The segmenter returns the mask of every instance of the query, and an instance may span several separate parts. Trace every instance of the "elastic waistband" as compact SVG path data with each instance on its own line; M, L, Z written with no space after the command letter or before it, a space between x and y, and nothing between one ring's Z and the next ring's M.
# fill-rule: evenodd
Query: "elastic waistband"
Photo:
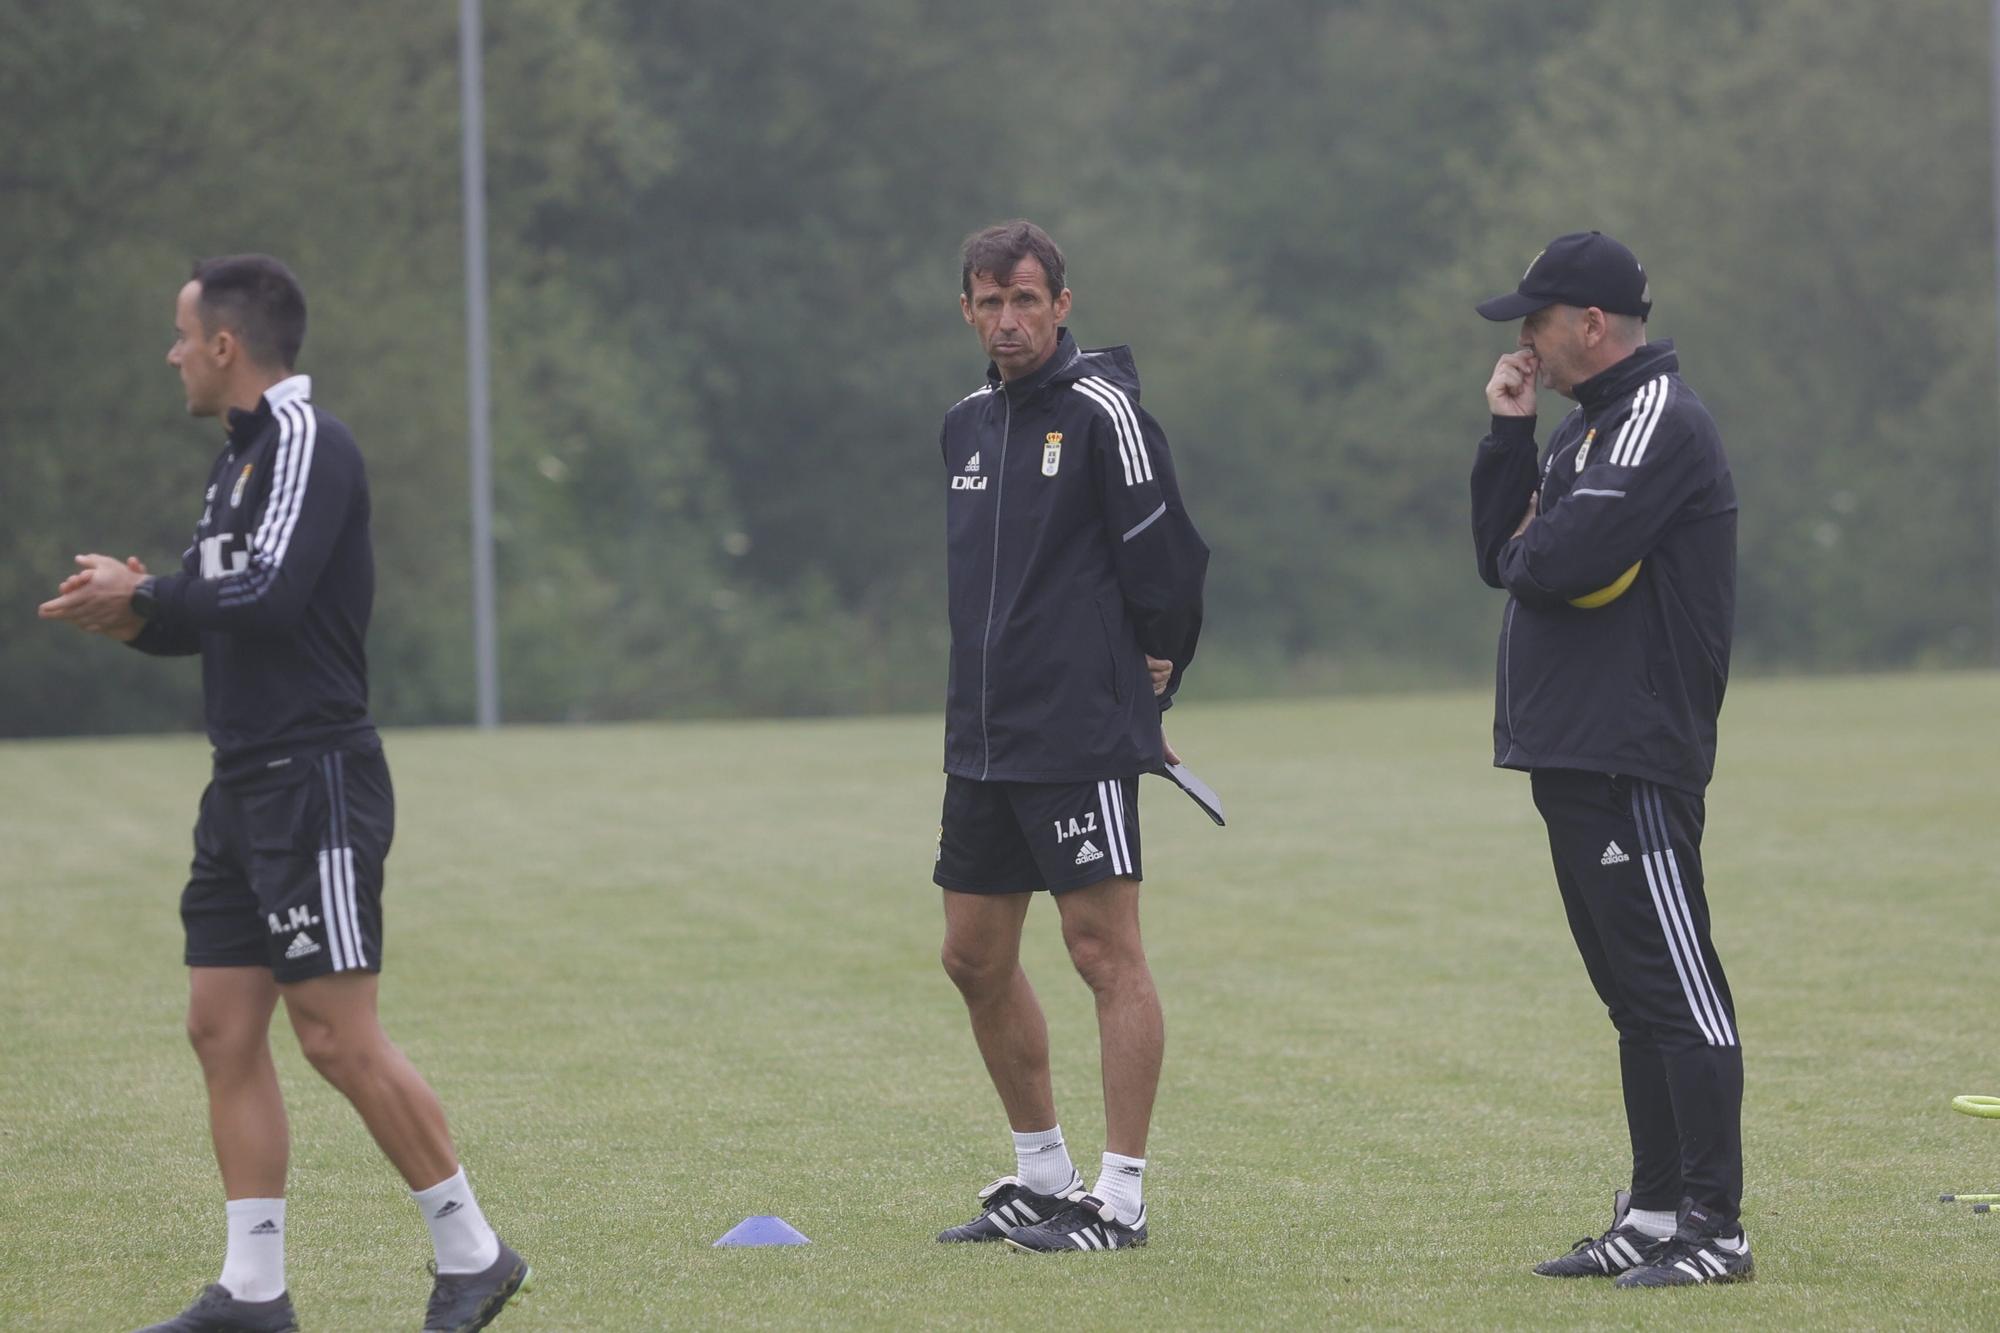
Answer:
M212 775L214 780L229 785L241 785L294 767L306 765L320 756L334 750L343 750L361 753L379 753L382 747L379 735L371 723L328 732L306 735L226 753L218 751L213 755Z

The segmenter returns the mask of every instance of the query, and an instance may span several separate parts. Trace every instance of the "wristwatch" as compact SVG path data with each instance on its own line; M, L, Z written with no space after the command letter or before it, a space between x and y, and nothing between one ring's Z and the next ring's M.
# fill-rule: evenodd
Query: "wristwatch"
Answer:
M130 605L132 612L142 620L150 622L158 615L160 607L155 594L156 576L147 576L141 580L130 595Z

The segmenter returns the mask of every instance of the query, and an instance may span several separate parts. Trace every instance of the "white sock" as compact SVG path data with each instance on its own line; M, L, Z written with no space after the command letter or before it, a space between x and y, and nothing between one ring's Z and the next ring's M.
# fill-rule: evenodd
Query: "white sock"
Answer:
M1675 1234L1678 1222L1677 1212L1673 1210L1651 1210L1629 1209L1625 1218L1625 1224L1655 1239L1665 1239Z
M1143 1210L1143 1178L1146 1160L1105 1152L1102 1156L1102 1169L1092 1193L1112 1210L1117 1220L1128 1225L1135 1225Z
M481 1272L495 1262L499 1253L499 1240L478 1206L462 1166L451 1178L424 1190L411 1192L427 1224L435 1246L438 1273L460 1274Z
M1017 1176L1028 1191L1049 1196L1067 1187L1077 1175L1058 1124L1047 1130L1027 1133L1013 1132L1017 1163Z
M245 1198L225 1202L227 1235L225 1259L218 1282L239 1300L254 1302L269 1301L286 1292L284 1234L286 1201L282 1198Z
M1746 1234L1740 1231L1733 1237L1716 1238L1715 1244L1720 1248L1734 1254L1741 1254L1748 1249Z

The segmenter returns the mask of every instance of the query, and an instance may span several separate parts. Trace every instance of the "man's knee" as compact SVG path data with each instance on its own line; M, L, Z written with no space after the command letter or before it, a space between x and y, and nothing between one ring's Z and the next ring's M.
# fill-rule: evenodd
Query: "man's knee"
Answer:
M268 1025L244 1014L228 1012L217 1006L190 1005L186 1020L186 1033L191 1046L204 1068L216 1072L257 1063L266 1057L268 1050Z
M999 950L965 946L947 937L941 951L941 963L948 976L962 993L972 996L988 993L1001 987L1009 980L1018 964L1014 957Z
M1064 941L1073 964L1084 981L1094 992L1115 989L1146 974L1146 963L1136 932L1082 926L1065 923Z
M364 1074L378 1063L385 1040L371 1004L355 1002L353 997L338 991L314 992L338 984L334 978L324 978L296 985L287 996L287 1007L302 1054L321 1075L337 1086Z
M337 1022L310 1016L295 1016L294 1025L302 1054L323 1077L337 1086L365 1073L375 1062L378 1044L373 1026Z

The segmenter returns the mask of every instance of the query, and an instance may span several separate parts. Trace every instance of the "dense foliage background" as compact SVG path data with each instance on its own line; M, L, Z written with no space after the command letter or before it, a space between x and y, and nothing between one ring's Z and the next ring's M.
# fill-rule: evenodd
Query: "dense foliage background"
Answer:
M1487 372L1513 331L1480 322L1469 303L1508 287L1549 235L1594 225L1626 239L1655 278L1654 337L1671 337L1726 434L1743 502L1739 663L1768 671L1974 664L1993 651L1996 393L1986 7L1971 0L1705 0L1109 1L978 7L919 1L488 0L486 33L504 715L517 720L933 708L944 664L936 421L984 368L956 309L958 240L980 223L1028 214L1068 250L1080 340L1131 343L1213 558L1208 635L1188 698L1482 679L1499 605L1472 573L1464 484ZM193 256L258 248L286 257L305 280L314 320L302 366L369 455L381 580L372 646L377 713L391 722L462 721L472 712L454 7L360 0L336 6L0 0L0 495L0 735L189 726L199 715L194 665L151 662L33 618L81 549L173 562L193 524L215 428L185 419L166 353L173 297Z

